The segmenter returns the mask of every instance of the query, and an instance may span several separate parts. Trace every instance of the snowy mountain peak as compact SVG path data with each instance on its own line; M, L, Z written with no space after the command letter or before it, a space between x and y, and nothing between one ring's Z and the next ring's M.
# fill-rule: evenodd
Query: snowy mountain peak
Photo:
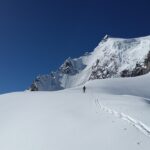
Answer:
M131 77L135 76L142 75L150 71L150 36L138 38L125 39L119 38L113 38L106 35L99 44L94 50L93 52L84 54L84 55L78 58L72 59L70 57L62 64L58 70L47 75L43 75L35 79L30 88L30 90L58 90L72 87L84 84L85 83L89 80L100 79L119 77Z

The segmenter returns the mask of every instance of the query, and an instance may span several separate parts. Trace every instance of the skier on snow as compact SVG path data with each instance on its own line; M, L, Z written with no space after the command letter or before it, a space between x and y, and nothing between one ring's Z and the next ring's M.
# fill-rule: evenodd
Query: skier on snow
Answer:
M83 88L83 93L85 93L86 89L85 85Z

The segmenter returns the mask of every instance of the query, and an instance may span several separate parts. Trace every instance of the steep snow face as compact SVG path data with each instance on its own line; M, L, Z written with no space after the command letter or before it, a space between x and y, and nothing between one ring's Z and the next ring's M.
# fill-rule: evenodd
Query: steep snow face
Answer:
M91 79L99 78L116 77L120 77L122 72L126 70L127 70L130 72L135 68L137 64L144 67L144 61L147 56L147 55L150 50L150 37L144 37L146 38L127 39L108 38L106 42L106 39L103 43L103 40L96 48L93 53L93 58L91 59L96 62L95 65L93 65L94 68L92 74ZM94 60L97 59L97 61ZM93 64L95 63L93 62L92 62Z
M40 76L35 80L31 86L30 90L58 90L72 87L84 84L85 83L89 80L98 79L102 79L116 77L124 77L141 75L146 73L150 71L150 66L146 65L146 64L150 64L150 57L149 59L147 58L150 50L150 36L138 38L130 39L112 38L106 35L99 44L94 50L93 52L89 53L87 53L81 57L73 59L69 58L65 61L63 65L55 72L50 73L49 75L44 75ZM145 63L146 58L148 61L148 63Z

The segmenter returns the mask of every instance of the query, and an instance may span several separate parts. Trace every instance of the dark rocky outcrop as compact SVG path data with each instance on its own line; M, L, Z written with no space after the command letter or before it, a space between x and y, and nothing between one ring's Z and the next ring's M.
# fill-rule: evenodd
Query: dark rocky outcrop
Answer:
M107 62L102 66L101 67L101 63L99 59L98 59L95 64L95 65L92 66L92 72L89 78L89 80L100 79L110 78L111 77L116 74L117 70L117 66L115 61L113 62L114 64L114 68L110 68L108 67L108 63Z
M69 74L73 75L77 73L78 73L78 71L75 67L73 61L72 62L71 58L68 58L64 63L59 69L59 73L60 72L63 74Z
M137 63L134 69L130 71L128 70L123 70L121 73L121 77L133 77L146 74L146 73L150 72L150 50L146 57L143 63L144 64L141 64Z
M38 87L36 86L35 82L33 82L30 87L29 90L32 91L38 91Z

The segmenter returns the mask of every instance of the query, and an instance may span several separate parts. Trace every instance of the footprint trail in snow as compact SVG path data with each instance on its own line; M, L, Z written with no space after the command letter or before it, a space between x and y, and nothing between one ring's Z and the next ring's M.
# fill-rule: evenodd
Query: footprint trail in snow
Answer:
M127 115L123 113L118 112L105 106L100 103L98 99L95 100L96 107L97 105L99 109L103 111L113 115L114 116L123 120L124 120L133 126L141 132L147 136L150 137L150 127L145 124L142 122L133 118L132 117Z

